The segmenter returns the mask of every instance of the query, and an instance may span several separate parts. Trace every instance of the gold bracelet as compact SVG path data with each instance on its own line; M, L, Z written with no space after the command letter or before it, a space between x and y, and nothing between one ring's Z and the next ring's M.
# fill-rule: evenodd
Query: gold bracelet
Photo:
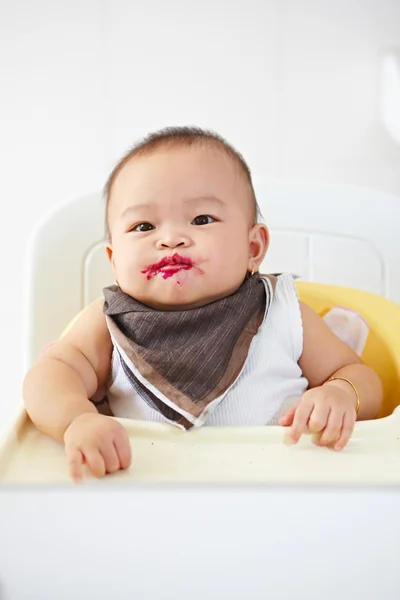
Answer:
M354 384L348 379L344 377L338 376L334 376L329 379L325 382L327 383L331 381L338 380L342 380L348 383L353 389L356 395L357 401L355 411L356 409L356 414L358 414L360 407L360 399L358 391Z

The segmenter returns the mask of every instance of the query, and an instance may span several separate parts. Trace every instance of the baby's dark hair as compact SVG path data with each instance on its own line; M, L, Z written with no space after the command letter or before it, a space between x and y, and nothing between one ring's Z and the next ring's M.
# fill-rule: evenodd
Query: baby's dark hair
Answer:
M206 145L211 145L220 150L235 162L241 174L244 178L248 186L254 207L254 224L261 215L256 198L253 186L250 170L242 155L222 137L215 132L196 127L168 127L152 133L151 133L131 148L116 165L110 175L104 188L104 194L106 209L106 234L108 239L110 239L110 233L108 223L108 212L112 188L115 181L122 168L134 157L146 156L162 148L188 147Z

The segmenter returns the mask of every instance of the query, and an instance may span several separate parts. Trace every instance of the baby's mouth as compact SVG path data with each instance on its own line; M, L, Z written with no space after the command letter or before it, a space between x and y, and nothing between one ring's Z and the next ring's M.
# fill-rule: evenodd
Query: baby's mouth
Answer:
M181 270L189 270L196 265L189 257L182 256L175 252L172 256L163 257L161 260L154 264L150 265L143 270L141 272L147 275L148 280L161 272L164 280L172 276Z

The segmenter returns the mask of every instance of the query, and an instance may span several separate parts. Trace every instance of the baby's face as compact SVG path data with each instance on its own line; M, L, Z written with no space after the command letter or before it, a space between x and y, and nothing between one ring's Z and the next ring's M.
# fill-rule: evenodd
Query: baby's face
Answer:
M158 151L149 156L136 157L126 164L117 177L112 188L108 217L111 239L107 252L114 269L116 279L123 292L156 309L165 310L197 307L231 294L238 288L253 265L255 254L263 259L267 244L267 232L263 225L254 225L252 201L247 186L232 160L217 149L202 147Z

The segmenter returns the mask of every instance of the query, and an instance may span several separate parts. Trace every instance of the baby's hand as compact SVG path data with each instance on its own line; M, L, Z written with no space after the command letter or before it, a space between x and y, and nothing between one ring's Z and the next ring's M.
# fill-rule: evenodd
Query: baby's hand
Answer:
M279 424L283 426L291 426L290 439L292 443L297 443L304 432L307 428L312 433L320 434L318 445L324 446L333 445L335 450L341 450L347 443L353 431L356 420L356 398L353 390L345 383L343 388L340 382L333 381L306 391L298 404L290 408L279 420Z
M131 463L131 451L128 434L121 424L109 417L94 413L85 413L75 418L65 432L64 437L65 447L70 475L75 482L83 478L82 467L85 462L91 473L96 477L101 477L108 473L112 473L129 467Z

